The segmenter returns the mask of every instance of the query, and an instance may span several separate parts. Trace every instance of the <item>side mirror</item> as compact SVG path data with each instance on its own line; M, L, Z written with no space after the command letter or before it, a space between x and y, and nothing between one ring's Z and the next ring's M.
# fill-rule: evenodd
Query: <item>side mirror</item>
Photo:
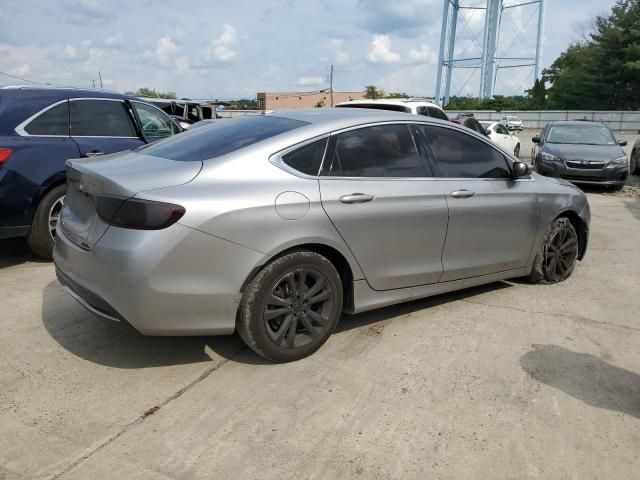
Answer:
M536 144L539 144L541 142L541 138L539 136L535 136L532 138L532 142Z
M623 147L626 146L627 146L628 142L625 140L620 140L622 141L618 141L618 145Z
M514 178L520 178L525 177L529 175L533 172L533 166L529 164L522 162L518 161L513 163L513 174Z
M485 131L485 135L487 136L490 136L492 132L490 129L488 129Z

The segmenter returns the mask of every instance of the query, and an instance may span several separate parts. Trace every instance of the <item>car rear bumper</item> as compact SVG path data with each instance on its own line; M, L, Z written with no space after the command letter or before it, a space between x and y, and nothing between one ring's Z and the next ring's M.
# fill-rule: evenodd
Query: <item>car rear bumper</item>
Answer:
M144 335L221 335L234 333L237 310L242 296L241 289L247 275L264 260L266 255L175 223L167 229L156 231L131 230L111 227L91 250L84 250L73 244L59 226L54 253L54 261L58 278L64 289L90 311L109 320L126 321Z
M611 186L620 186L625 184L628 176L628 166L624 165L617 166L607 166L601 169L581 169L569 168L562 162L556 162L540 161L537 166L537 170L540 174L558 178L562 178L576 184Z

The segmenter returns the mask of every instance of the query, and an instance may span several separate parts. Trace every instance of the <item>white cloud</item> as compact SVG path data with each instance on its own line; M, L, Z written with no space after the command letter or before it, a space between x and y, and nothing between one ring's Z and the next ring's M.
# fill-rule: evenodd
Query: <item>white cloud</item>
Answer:
M336 62L339 64L344 64L348 63L350 59L350 55L349 52L343 51L338 51L336 55Z
M164 68L171 69L175 68L177 72L182 73L188 70L190 64L187 55L179 55L179 48L170 35L166 35L157 40L156 48L152 51L147 50L144 54L145 57L154 60L157 65Z
M320 85L326 83L325 78L318 76L302 76L297 79L296 84L298 86L315 86Z
M368 57L369 61L373 63L394 63L400 61L401 56L391 50L391 42L388 35L375 34L370 46Z
M219 37L212 41L206 52L206 56L207 60L213 60L221 62L228 62L237 56L234 47L237 42L237 34L235 28L229 24L224 24L222 32Z
M10 74L20 76L27 76L31 74L31 69L29 63L25 63L21 65L10 70L9 71Z
M104 45L108 47L115 48L117 48L123 46L124 42L124 38L121 32L114 35L107 37L104 41Z
M432 64L437 61L437 55L435 51L426 44L422 44L419 49L411 48L408 54L410 59L416 62Z
M332 48L338 48L342 46L343 42L343 40L342 39L332 38L328 40L328 46Z

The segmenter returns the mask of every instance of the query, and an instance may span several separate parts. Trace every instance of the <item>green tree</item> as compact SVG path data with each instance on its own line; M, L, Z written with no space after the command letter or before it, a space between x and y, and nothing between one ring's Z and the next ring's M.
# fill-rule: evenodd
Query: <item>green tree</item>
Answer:
M158 98L172 99L176 99L176 92L159 92L154 89L151 89L146 87L142 87L138 89L135 95L140 96Z
M387 94L386 93L385 98L393 99L396 98L410 98L408 97L410 96L403 92L391 92Z
M609 16L597 16L594 30L585 41L572 44L551 66L543 72L543 79L551 84L548 93L548 103L551 108L574 109L640 109L640 0L616 0Z
M385 94L386 93L382 90L373 85L369 85L365 87L365 91L364 98L371 99L377 99L384 98Z
M544 79L536 79L532 88L526 91L527 98L529 106L533 109L544 109L546 105L546 97L547 93Z

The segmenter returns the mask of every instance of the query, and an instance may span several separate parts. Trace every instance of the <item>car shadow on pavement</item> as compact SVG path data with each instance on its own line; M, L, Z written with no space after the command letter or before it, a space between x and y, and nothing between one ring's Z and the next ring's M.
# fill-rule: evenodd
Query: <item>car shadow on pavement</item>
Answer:
M96 364L123 369L145 368L207 362L224 358L233 358L246 348L238 336L212 337L160 337L144 336L126 322L116 322L101 318L87 311L75 301L55 281L48 284L43 290L42 303L42 321L47 331L54 340L69 352Z
M156 337L144 336L126 322L119 323L100 318L87 311L68 296L55 280L44 288L42 302L42 321L47 331L54 340L71 353L96 364L123 369L145 368L213 361L217 356L240 363L259 365L271 364L248 349L236 333L232 336L204 337ZM343 315L334 333L360 328L392 318L511 286L504 281L490 284L370 311L354 315Z
M18 265L27 262L36 262L42 263L50 261L41 258L30 252L27 246L26 241L22 238L13 238L15 239L0 240L0 269Z
M640 375L610 364L594 355L576 352L554 345L532 345L532 350L523 355L520 360L521 367L534 379L561 391L591 406L620 412L640 419Z

